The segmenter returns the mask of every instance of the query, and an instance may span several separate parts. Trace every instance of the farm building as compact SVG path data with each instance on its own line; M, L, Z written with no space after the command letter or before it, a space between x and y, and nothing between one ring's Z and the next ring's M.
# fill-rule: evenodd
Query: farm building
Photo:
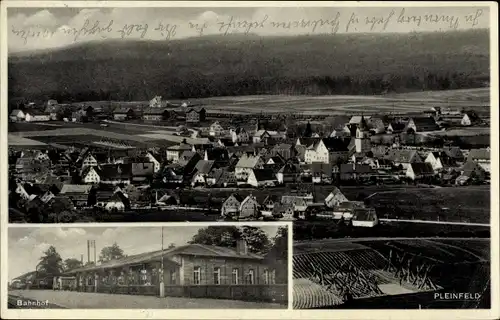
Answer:
M408 133L409 132L415 132L413 133L422 132L429 132L436 131L440 129L433 117L413 117L415 118L410 118L406 126L404 131Z
M339 204L333 207L332 213L333 215L333 219L338 219L351 220L354 215L354 213L355 209L364 208L365 206L363 202L357 201L346 201L342 202L339 202Z
M25 120L26 115L25 114L22 110L18 109L13 109L15 110L12 110L9 116L9 119L14 122L17 122Z
M132 108L128 107L119 107L113 111L113 119L117 121L122 121L129 120L135 118L135 112Z
M483 148L479 149L474 149L470 150L468 155L467 157L467 161L472 161L476 162L481 166L488 172L490 172L490 148Z
M43 122L50 121L50 113L47 113L43 111L37 110L29 110L25 112L25 121L28 122Z
M165 109L161 108L148 108L143 110L142 120L147 121L153 121L157 122L165 120L169 118L169 111Z
M464 126L469 126L473 125L478 124L480 123L480 119L478 115L475 112L471 111L466 111L463 115L462 119L461 120L461 125Z
M353 210L352 225L354 227L373 227L378 224L378 219L374 208L357 208Z
M205 121L206 117L206 111L205 109L201 107L196 107L198 108L189 108L186 112L186 122L193 123L197 123Z
M333 172L333 168L332 164L328 163L329 164L325 163L313 162L310 166L310 170L313 184L314 183L331 183L332 179Z
M426 178L435 176L435 172L433 168L432 164L425 162L423 163L411 163L406 170L406 177L407 177L413 180L424 178Z
M366 116L362 115L360 116L352 116L350 120L349 119L349 124L354 125L359 125L361 123L362 119L369 120L370 120L371 116Z
M95 292L160 296L172 296L196 298L214 298L244 300L252 299L262 301L272 301L287 302L287 284L276 282L286 278L281 275L283 271L278 269L263 256L249 252L247 244L238 240L236 248L232 248L197 244L193 244L128 256L120 259L108 261L97 265L91 265L67 271L64 275L76 277L76 290L83 292Z

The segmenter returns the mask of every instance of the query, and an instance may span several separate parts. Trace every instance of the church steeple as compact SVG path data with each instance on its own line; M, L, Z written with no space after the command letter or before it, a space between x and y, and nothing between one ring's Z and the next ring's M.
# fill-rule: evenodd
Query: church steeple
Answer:
M364 117L364 115L361 116L360 126L359 124L359 129L362 131L366 131L368 130L368 126Z

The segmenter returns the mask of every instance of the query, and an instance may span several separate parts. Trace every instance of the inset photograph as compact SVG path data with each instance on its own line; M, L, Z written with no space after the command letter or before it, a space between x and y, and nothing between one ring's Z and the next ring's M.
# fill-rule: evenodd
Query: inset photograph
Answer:
M490 283L490 239L466 238L359 238L342 239L333 239L298 242L294 244L293 263L293 304L295 309L487 309L491 307Z
M268 225L264 226L222 225L218 226L114 227L10 227L8 233L8 275L9 279L8 308L131 309L157 309L168 308L191 309L195 308L214 309L239 308L243 309L288 308L288 227L284 225Z

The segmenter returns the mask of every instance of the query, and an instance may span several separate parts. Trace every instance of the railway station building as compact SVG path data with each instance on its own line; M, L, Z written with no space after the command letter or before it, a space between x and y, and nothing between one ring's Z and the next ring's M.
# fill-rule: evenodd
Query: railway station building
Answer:
M76 279L71 289L83 292L150 295L162 297L167 296L201 298L212 298L287 303L287 281L285 264L276 264L276 260L270 252L266 257L249 252L245 241L238 241L236 249L231 248L198 244L193 244L129 256L95 265L90 265L66 272L64 276L71 276Z

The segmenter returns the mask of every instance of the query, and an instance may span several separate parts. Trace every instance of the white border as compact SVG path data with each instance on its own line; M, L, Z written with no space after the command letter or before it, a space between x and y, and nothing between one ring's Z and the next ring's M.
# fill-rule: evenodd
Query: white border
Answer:
M285 2L268 1L264 2L238 1L213 2L197 1L158 2L154 1L66 1L10 1L1 1L1 23L0 27L1 41L1 52L0 69L2 70L0 82L0 95L1 101L0 120L4 122L0 128L1 132L0 149L0 164L1 190L7 190L7 121L8 117L7 98L7 18L6 11L7 7L230 7L349 7L453 7L486 6L490 8L490 24L491 116L492 181L491 186L491 274L492 280L491 287L492 309L486 310L365 310L292 310L292 285L289 286L289 310L151 310L81 310L77 309L65 310L23 310L7 309L7 302L5 298L1 299L1 318L22 319L29 318L36 319L57 318L92 319L121 318L142 319L146 318L203 319L299 319L303 318L326 319L338 318L361 319L385 319L389 318L400 319L494 319L500 318L498 301L500 301L499 288L499 221L498 136L498 85L498 4L494 2L338 2L303 1ZM7 236L8 210L6 193L2 193L0 202L1 210L1 297L7 297ZM181 225L185 223L95 224L72 224L71 226L127 226L140 225L169 226ZM289 250L289 285L292 277L292 250ZM289 226L289 248L292 244L293 229ZM42 227L71 227L69 225L53 224ZM192 222L187 224L191 226L209 224ZM15 227L41 226L21 224ZM243 225L252 225L248 222Z

